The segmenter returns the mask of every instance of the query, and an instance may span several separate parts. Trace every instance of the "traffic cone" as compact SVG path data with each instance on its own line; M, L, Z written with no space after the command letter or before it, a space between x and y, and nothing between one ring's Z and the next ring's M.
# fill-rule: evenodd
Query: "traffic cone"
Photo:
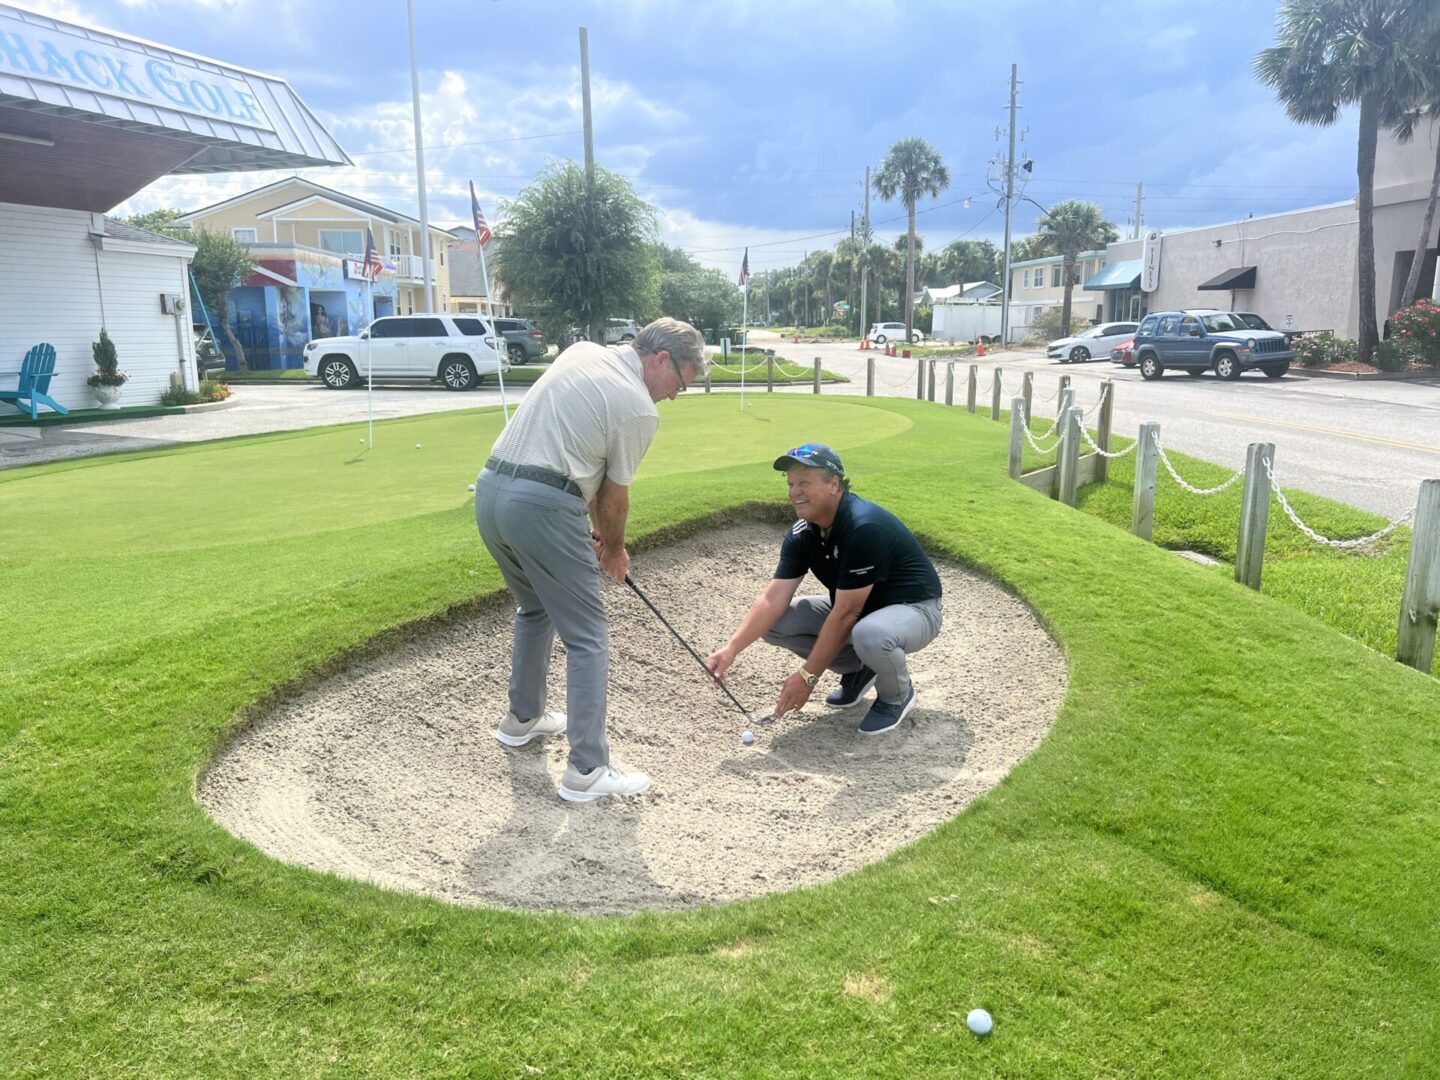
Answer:
M985 357L985 344L983 339L978 342L977 357Z

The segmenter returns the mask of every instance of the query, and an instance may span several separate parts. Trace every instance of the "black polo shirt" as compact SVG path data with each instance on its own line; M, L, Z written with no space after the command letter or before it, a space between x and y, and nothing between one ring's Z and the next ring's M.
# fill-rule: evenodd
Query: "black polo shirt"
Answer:
M849 492L843 496L828 535L815 524L800 519L786 534L774 578L788 580L803 577L808 570L827 588L833 604L837 589L846 590L874 586L862 611L862 616L886 606L941 598L941 583L932 563L908 528L890 512Z

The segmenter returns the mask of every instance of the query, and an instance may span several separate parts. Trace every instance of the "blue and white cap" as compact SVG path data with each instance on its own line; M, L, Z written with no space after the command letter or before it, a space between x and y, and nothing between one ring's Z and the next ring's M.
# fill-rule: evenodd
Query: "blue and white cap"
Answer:
M806 443L789 450L774 461L773 466L776 471L786 471L797 464L809 467L824 469L843 479L845 475L841 459L835 451L827 445L816 443Z

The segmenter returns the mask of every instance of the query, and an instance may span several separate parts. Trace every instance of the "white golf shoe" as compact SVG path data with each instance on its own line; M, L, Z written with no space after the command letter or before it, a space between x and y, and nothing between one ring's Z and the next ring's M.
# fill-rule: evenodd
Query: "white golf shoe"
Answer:
M534 739L562 733L566 730L567 720L565 714L554 712L547 712L538 717L528 720L521 720L512 711L508 713L495 732L495 738L501 743L510 747L523 747Z
M561 778L558 793L563 800L574 802L591 802L610 795L636 795L649 789L651 781L647 775L640 772L626 773L613 766L601 766L584 775L570 763Z

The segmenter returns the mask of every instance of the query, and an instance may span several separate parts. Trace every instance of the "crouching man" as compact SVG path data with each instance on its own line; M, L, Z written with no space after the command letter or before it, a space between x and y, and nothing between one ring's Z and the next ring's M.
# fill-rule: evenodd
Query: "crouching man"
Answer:
M706 666L720 679L743 650L760 638L801 656L804 664L784 682L774 710L776 718L807 703L819 677L827 668L841 674L840 687L826 697L826 705L843 708L855 705L873 684L878 697L859 725L861 734L878 734L895 729L917 704L907 666L907 655L923 648L937 636L942 624L941 585L933 564L908 528L890 512L852 493L839 456L824 444L806 443L775 459L774 468L787 474L789 498L798 519L783 540L775 577L754 602L726 645L709 656ZM828 596L795 596L807 571L828 588Z

